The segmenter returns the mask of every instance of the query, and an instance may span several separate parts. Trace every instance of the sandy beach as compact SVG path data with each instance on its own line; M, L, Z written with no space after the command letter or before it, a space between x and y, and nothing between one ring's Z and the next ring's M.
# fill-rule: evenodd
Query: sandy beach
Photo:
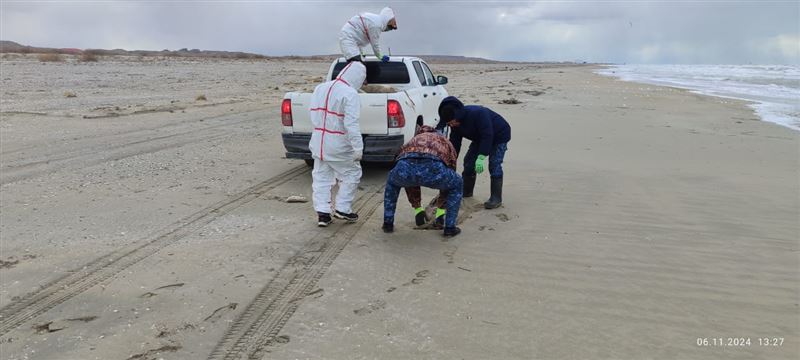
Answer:
M285 203L289 195L311 196L311 173L302 161L285 159L280 134L280 100L286 91L311 91L328 69L329 62L105 57L96 63L39 63L34 56L7 56L2 59L0 143L0 359L214 359L248 357L270 359L797 359L800 355L800 181L800 132L761 121L744 102L695 94L684 90L627 82L595 74L593 65L521 64L430 64L435 74L449 77L448 92L469 104L487 105L504 116L513 128L506 159L504 207L486 211L480 205L489 196L488 175L479 177L475 197L464 200L462 234L445 242L438 232L413 229L412 211L401 196L394 235L380 232L386 166L366 166L355 206L363 221L318 229L311 203ZM497 104L513 97L519 104Z

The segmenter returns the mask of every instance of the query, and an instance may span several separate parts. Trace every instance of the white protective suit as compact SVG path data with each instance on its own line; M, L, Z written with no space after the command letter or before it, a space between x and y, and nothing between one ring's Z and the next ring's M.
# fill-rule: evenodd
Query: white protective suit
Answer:
M388 22L395 17L393 10L387 7L381 10L380 14L364 13L355 16L345 23L340 32L340 47L345 59L349 59L357 56L361 56L361 48L371 44L375 55L379 60L383 54L380 45L380 36L381 32L386 31Z
M363 153L363 142L359 126L360 100L357 90L362 86L366 78L366 68L361 62L350 62L341 71L335 80L318 85L313 93L310 105L310 117L314 130L309 144L309 148L315 161L312 174L313 180L312 186L314 207L317 212L331 213L331 189L338 179L340 184L336 199L336 210L348 214L352 212L351 207L362 173L359 161Z

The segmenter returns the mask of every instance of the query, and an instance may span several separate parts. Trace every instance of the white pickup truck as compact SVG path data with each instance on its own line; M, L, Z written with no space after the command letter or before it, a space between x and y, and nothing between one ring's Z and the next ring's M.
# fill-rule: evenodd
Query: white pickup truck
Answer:
M443 76L434 76L427 64L421 59L414 57L393 56L385 64L374 57L367 57L365 62L368 69L367 83L388 86L396 91L388 93L366 93L360 92L361 108L359 123L364 142L363 160L374 162L389 162L393 161L401 146L413 136L417 124L435 126L438 122L438 105L448 94L443 85L447 83L447 78ZM289 92L284 95L281 108L283 130L282 136L287 158L304 159L309 166L314 164L308 146L313 128L310 119L309 106L312 93ZM340 58L332 62L325 81L333 80L346 64L345 58Z

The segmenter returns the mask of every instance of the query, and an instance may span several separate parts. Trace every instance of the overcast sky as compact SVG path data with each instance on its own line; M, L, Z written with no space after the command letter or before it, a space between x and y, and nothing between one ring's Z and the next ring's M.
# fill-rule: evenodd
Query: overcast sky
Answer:
M476 56L501 60L538 61L575 61L632 63L800 64L800 6L797 0L723 1L716 0L694 1L583 1L577 0L543 1L265 1L261 0L175 1L1 1L0 6L0 38L28 45L48 47L113 48L154 50L188 48L252 52L269 55L306 55L339 53L338 33L345 21L359 12L379 12L383 6L391 6L397 14L398 31L383 33L382 43L395 54L434 54Z

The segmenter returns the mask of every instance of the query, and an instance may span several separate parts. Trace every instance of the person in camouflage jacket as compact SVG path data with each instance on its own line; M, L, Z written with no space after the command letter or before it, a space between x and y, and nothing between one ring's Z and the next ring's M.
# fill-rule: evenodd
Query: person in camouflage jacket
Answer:
M440 199L444 199L445 208L444 231L444 236L456 236L461 230L455 225L462 197L463 183L461 176L455 171L457 158L457 153L448 139L436 132L434 128L423 125L418 129L418 133L408 142L402 146L394 168L389 173L384 194L384 216L383 231L389 233L394 231L394 220L398 197L401 188L405 188L410 202L417 209L421 209L421 195L420 186L441 190Z

